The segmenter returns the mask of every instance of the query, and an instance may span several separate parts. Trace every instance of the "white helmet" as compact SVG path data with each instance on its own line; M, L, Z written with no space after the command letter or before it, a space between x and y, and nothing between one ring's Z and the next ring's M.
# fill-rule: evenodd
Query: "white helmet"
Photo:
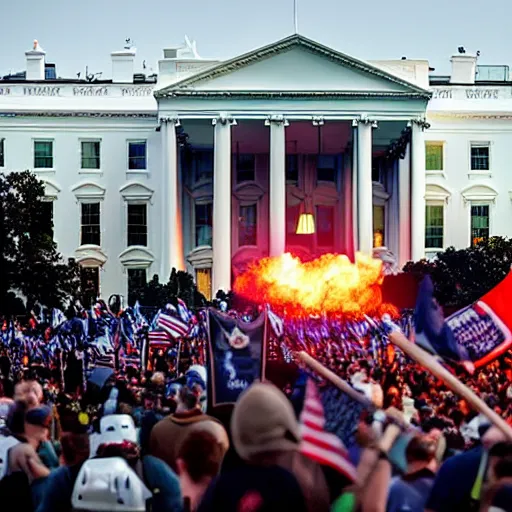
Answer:
M91 434L90 437L90 457L96 456L97 450L100 445L106 443L121 443L124 441L138 442L138 434L133 420L131 416L123 414L111 415L103 416L100 421L100 432Z
M146 501L152 497L151 493L142 481L125 460L119 457L104 459L90 459L83 464L76 480L71 501L73 509L82 511L127 512L146 512Z

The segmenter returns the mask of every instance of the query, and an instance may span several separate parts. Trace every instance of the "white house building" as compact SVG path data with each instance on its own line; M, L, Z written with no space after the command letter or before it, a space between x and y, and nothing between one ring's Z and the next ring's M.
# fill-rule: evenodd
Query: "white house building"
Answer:
M506 75L499 80L492 76L499 68L476 67L476 58L464 54L452 58L452 77L429 77L429 62L405 60L366 63L298 35L294 35L223 63L199 58L193 43L165 50L156 77L135 72L136 51L130 47L112 54L112 79L60 79L37 43L26 54L26 72L0 78L0 171L33 170L45 182L48 214L53 216L54 237L63 255L76 258L83 268L83 278L93 295L126 294L131 286L156 274L166 279L173 267L190 271L205 295L230 288L234 277L253 259L289 251L307 259L329 252L370 252L385 246L401 264L451 245L463 247L484 236L512 234L510 198L506 164L508 114L512 109L512 88Z

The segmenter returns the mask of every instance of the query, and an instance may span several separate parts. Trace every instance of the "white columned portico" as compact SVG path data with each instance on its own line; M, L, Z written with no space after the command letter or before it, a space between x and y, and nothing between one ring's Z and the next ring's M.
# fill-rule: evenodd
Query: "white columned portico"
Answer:
M412 122L411 143L411 177L412 181L411 192L411 255L413 261L417 261L425 257L425 236L426 208L425 193L426 189L425 164L425 151L424 130L430 125L423 119L419 119Z
M405 152L403 158L399 158L398 166L399 211L399 250L398 257L399 267L402 268L411 258L411 179L410 172L411 168L410 157L411 157L410 142L408 142L405 148Z
M162 202L162 217L161 221L162 231L161 241L162 245L161 280L166 283L173 268L180 270L185 270L181 224L180 206L181 202L179 196L178 161L176 127L180 125L177 117L161 118L161 127L163 158L163 186L161 198Z
M289 125L285 118L281 115L275 115L266 120L265 124L270 127L270 176L269 199L269 255L272 257L284 254L286 242L286 144L285 127Z
M212 290L214 296L220 289L226 292L231 289L231 197L231 126L236 123L232 118L225 116L220 116L212 121L214 128L214 162L213 195L213 225L212 229L213 247Z
M363 115L360 119L356 120L357 126L357 157L358 177L357 181L358 195L358 203L357 207L358 213L358 250L363 253L368 255L372 254L373 246L373 198L372 175L372 129L378 125Z

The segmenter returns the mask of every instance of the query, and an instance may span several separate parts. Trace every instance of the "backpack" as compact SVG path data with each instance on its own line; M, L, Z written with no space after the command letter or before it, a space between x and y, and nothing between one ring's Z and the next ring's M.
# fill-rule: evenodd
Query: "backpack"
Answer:
M73 511L94 512L106 511L119 512L145 512L149 509L152 495L142 480L123 458L116 457L106 459L100 458L87 460L80 469L73 488L71 503Z
M6 436L4 437L0 437L0 480L4 478L8 472L9 462L8 458L10 449L20 443L15 437L11 436Z

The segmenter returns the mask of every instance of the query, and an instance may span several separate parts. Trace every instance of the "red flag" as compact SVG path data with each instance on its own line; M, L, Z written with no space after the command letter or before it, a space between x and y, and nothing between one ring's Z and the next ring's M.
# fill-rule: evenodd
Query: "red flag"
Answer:
M312 379L308 379L304 404L300 417L301 429L301 438L300 449L301 453L310 458L323 465L329 466L336 470L350 480L355 481L357 477L356 469L350 461L345 447L339 437L325 430L325 421L324 410L322 402L315 384Z

